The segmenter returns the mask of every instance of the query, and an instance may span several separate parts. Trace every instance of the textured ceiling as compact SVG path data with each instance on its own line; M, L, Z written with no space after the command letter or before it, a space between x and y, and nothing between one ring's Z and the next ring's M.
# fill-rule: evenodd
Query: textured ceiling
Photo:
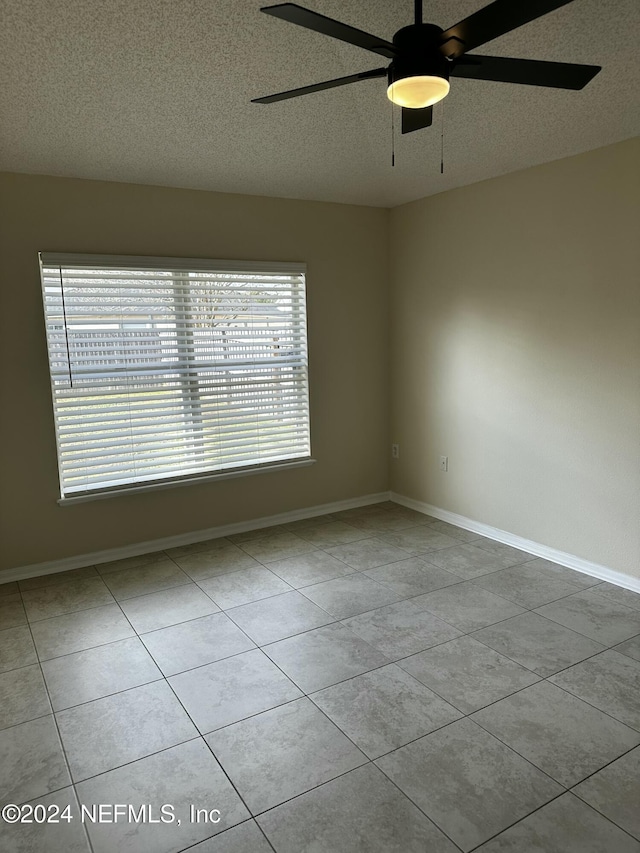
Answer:
M379 56L259 13L260 0L0 0L0 169L5 170L277 196L390 206L635 136L640 130L640 66L637 61L640 15L639 0L578 0L477 50L487 54L603 65L603 71L581 92L454 79L445 109L445 175L440 174L441 106L435 108L434 127L401 137L396 119L396 167L391 168L391 110L384 80L372 80L271 105L250 104L251 98L385 65ZM298 0L304 6L387 39L412 20L411 0ZM486 4L481 0L425 0L425 19L446 28Z

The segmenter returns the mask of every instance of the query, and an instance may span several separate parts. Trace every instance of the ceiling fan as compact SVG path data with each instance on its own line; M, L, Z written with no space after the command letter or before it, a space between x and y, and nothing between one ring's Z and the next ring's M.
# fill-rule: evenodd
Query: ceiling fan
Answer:
M253 103L270 103L373 78L388 78L387 95L392 102L402 107L402 133L408 133L431 125L433 105L448 95L450 77L513 83L577 90L581 89L601 70L601 66L487 56L467 53L479 46L567 4L573 0L496 0L445 31L435 24L422 22L422 0L415 0L415 23L399 30L390 42L292 3L285 3L261 8L264 13L349 43L381 55L391 60L390 65L255 99Z

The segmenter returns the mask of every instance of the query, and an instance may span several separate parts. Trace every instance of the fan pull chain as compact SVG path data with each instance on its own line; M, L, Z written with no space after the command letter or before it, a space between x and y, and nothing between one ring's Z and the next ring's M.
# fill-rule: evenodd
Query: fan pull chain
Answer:
M64 288L62 272L62 266L59 270L60 281L64 328L65 332L65 338L67 355L69 376L70 387L73 388L73 381L71 365L71 360L69 343L66 310L65 303Z
M392 167L395 167L395 134L394 111L394 105L392 101L390 101L391 107L391 118L392 140L392 152L391 163Z
M441 110L441 162L440 167L441 174L444 174L444 108L444 100L443 99Z

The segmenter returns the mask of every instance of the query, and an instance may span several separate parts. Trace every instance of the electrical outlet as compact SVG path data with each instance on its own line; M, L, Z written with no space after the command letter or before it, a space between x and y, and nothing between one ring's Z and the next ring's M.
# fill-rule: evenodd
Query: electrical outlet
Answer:
M391 452L392 458L397 459L399 459L399 444L392 444L391 447Z
M440 466L439 466L441 471L446 472L448 471L448 456L440 456Z

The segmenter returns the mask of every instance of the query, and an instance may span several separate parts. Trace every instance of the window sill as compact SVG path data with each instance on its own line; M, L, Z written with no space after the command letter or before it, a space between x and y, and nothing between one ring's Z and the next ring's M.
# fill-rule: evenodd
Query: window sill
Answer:
M56 502L61 506L66 506L98 500L156 491L178 487L194 485L221 480L232 479L311 466L317 461L313 458L307 458L300 460L296 460L228 471L205 475L133 485L120 487L108 490L59 498Z

